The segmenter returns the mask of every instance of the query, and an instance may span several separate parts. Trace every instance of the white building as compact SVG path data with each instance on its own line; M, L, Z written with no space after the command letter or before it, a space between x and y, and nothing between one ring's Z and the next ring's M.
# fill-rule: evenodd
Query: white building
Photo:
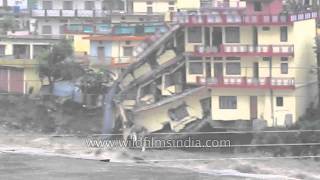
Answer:
M19 9L27 9L28 7L28 2L31 0L6 0L7 2L7 6L12 7L16 6L19 7L21 8ZM5 4L5 0L0 0L0 7L3 7Z
M64 29L65 25L70 24L106 24L111 22L114 23L146 22L155 21L163 21L164 17L161 13L154 14L140 13L133 13L133 4L131 0L110 0L108 1L100 0L38 0L36 4L34 5L32 10L31 15L36 21L30 26L33 26L36 34L45 35L60 35L64 34Z

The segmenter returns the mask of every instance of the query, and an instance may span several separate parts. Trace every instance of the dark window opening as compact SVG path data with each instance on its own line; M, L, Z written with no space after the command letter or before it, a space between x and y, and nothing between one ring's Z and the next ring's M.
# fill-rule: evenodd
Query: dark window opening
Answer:
M280 27L280 41L283 42L287 42L288 40L288 30L286 26L282 26L284 27Z
M276 104L278 107L282 107L284 104L284 102L283 97L277 97L276 100Z
M235 96L220 96L219 99L219 103L220 109L237 109L237 97Z
M203 74L203 63L201 62L189 62L189 74Z
M200 27L190 27L192 28L188 28L188 42L191 43L201 43L202 41L202 28Z
M281 63L281 74L288 74L288 63Z
M226 74L229 75L240 75L241 73L241 67L240 62L238 63L226 63Z
M170 119L174 121L178 121L182 120L190 115L189 114L189 113L187 109L187 106L184 102L182 105L178 106L178 107L173 109L169 109L168 112Z
M262 11L262 3L258 1L255 1L254 4L254 11Z
M226 43L240 43L240 28L238 27L226 27L225 29L225 33Z

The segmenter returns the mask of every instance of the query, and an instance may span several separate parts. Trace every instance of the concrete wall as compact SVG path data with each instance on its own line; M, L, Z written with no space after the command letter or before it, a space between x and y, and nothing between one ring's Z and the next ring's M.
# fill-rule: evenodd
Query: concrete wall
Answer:
M246 89L237 89L233 88L232 91L228 91L225 89L216 89L212 91L212 116L213 120L221 120L225 121L236 120L250 120L250 96L257 96L258 100L258 118L262 118L267 120L268 126L284 126L285 118L286 114L291 114L295 122L297 116L295 115L296 109L296 99L294 95L294 91L275 91L272 97L269 90L260 90L258 91L254 89L250 90ZM237 109L220 109L219 102L219 96L237 96ZM276 97L283 97L284 104L281 108L276 105ZM273 100L273 108L274 110L272 115L271 97ZM238 93L233 93L236 91Z
M84 39L83 38L88 36L86 35L74 35L74 43L73 47L74 45L74 50L77 54L78 51L80 53L87 52L88 55L90 52L90 40Z
M298 87L296 92L297 102L297 117L302 116L305 112L306 108L313 102L317 104L318 91L317 86L317 75L315 67L317 67L316 58L313 47L315 46L315 41L314 39L316 35L316 21L312 19L313 20L302 21L294 23L294 29L293 33L294 38L295 52L294 66L299 68L295 69L296 83Z
M137 113L136 113L134 117L137 124L143 126L149 130L151 132L159 130L163 128L164 124L170 121L170 119L168 115L168 110L172 108L176 108L184 102L188 105L187 111L188 110L190 116L193 116L198 118L202 118L202 112L201 105L199 101L210 96L209 92L205 89L190 95L183 98L161 106Z
M112 55L112 42L110 41L91 41L90 44L90 56L98 56L98 47L104 47L105 51L105 57L111 57Z

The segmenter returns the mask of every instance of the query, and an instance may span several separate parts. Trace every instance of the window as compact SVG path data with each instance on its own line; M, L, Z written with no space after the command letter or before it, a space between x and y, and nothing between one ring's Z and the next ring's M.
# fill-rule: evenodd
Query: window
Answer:
M0 45L0 56L4 56L5 54L5 45Z
M60 35L61 34L65 34L65 25L60 25L59 30Z
M288 31L286 26L282 26L284 27L280 27L280 41L283 42L287 42L288 40Z
M189 62L189 74L203 74L203 63L201 62Z
M281 57L281 61L288 61L288 57Z
M281 74L288 74L288 63L281 63Z
M202 28L200 27L190 27L192 28L188 28L188 42L191 43L201 43L202 41Z
M73 8L73 2L71 1L64 1L63 4L63 10L72 10Z
M146 2L147 5L152 5L154 3L151 1Z
M262 3L258 1L255 1L254 4L254 11L262 11Z
M173 1L169 1L169 3L167 4L171 5L175 5L175 2Z
M126 56L132 56L133 54L133 47L123 47L123 55Z
M84 3L85 7L85 10L93 10L95 8L94 5L94 1L85 1L85 5Z
M227 57L226 60L230 61L234 61L239 60L240 62L241 58L239 57Z
M226 43L240 43L240 31L239 27L226 27L225 30L225 38Z
M179 121L185 118L186 117L190 116L189 115L187 108L187 106L184 102L183 104L177 107L178 108L170 109L168 110L168 114L171 120L175 121Z
M49 25L46 25L42 26L42 34L52 34L52 27Z
M237 97L235 96L220 96L219 99L219 103L220 109L237 109Z
M270 27L266 26L262 27L262 30L265 31L269 31L270 29Z
M153 14L153 8L151 7L147 7L147 13L151 14L152 12Z
M276 104L278 107L282 107L284 104L284 102L283 97L276 97Z
M168 7L169 11L174 11L176 9L173 7L169 7L169 9Z
M229 75L240 75L241 73L241 71L240 62L236 62L238 63L226 63L226 74Z
M52 1L43 1L43 5L42 3L43 9L50 10L54 7L53 6Z

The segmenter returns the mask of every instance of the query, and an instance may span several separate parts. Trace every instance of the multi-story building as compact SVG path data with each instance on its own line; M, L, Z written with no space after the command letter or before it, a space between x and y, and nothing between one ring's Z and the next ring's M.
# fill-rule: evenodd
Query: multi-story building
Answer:
M317 104L318 96L317 65L313 47L315 43L317 12L305 12L297 14L284 14L282 0L258 1L250 0L228 2L216 1L199 1L199 9L181 8L179 12L172 16L176 25L161 38L143 51L138 62L133 64L120 78L121 91L116 93L115 99L119 104L121 115L123 121L131 121L144 127L150 131L156 131L162 129L168 122L173 130L179 131L192 122L200 122L205 118L214 127L252 127L257 122L263 122L268 126L289 126L294 123L306 112L307 108Z
M37 68L39 63L36 58L47 49L54 43L57 43L59 39L56 39L37 36L27 35L25 36L2 36L0 42L0 90L1 92L22 94L35 93L39 91L41 87L42 83L39 77Z
M163 23L140 23L136 24L112 24L114 25L106 24L74 24L66 26L66 34L72 34L74 37L74 46L78 61L89 65L93 68L107 68L117 74L121 73L121 69L125 68L134 61L135 51L134 53L134 48L146 41L151 41L150 36L156 33L162 33L167 30L167 26Z
M154 13L150 14L142 13L134 13L132 10L132 4L130 0L100 0L96 1L90 0L59 0L55 1L49 0L40 0L32 7L31 16L36 20L31 24L35 27L34 31L41 35L64 35L64 26L67 24L95 24L118 23L143 22L154 22L163 21L164 15L160 13Z

